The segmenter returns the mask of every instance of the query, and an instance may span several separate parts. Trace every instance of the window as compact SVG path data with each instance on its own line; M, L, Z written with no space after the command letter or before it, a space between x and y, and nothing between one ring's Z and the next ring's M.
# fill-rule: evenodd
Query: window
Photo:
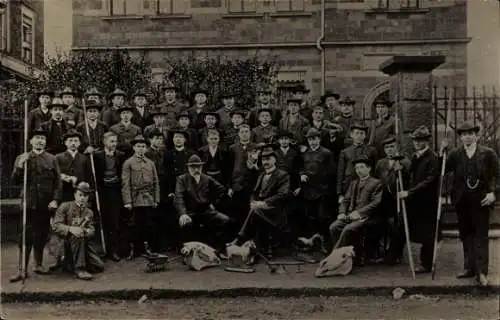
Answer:
M274 0L275 2L276 11L281 12L285 11L287 12L291 12L304 11L305 5L305 0Z
M115 16L138 15L153 14L154 12L155 4L156 0L110 0L110 14Z
M184 13L184 7L186 3L187 0L156 0L156 14L159 15L166 15L173 14Z
M378 0L378 8L391 9L410 9L420 8L420 0Z
M246 12L250 13L258 11L257 10L257 2L260 0L228 0L228 11L231 13L242 13Z
M35 19L34 18L34 12L24 6L22 9L22 29L21 27L22 45L21 52L23 60L28 63L34 63L34 59L35 57L34 53L35 49L34 32Z

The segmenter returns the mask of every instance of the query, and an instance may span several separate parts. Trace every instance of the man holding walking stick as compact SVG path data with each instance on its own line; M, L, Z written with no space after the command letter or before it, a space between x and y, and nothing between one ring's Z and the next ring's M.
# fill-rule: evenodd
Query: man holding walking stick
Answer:
M34 272L40 274L49 274L49 269L43 266L43 252L50 230L50 225L51 211L57 208L62 196L62 183L58 163L55 156L45 151L47 140L47 132L38 129L32 131L29 136L29 141L32 148L31 152L26 152L18 156L15 161L14 170L12 175L13 183L16 184L23 182L23 170L28 170L25 174L26 192L23 196L23 206L26 206L26 220L22 227L26 235L20 242L20 260L18 273L9 280L12 282L17 282L23 280L27 277L27 267L32 246L34 250L35 267ZM23 251L25 251L25 255L23 259ZM23 266L21 261L25 261ZM25 244L25 250L22 249Z
M451 190L445 190L445 195L450 196L458 218L459 237L463 244L464 262L464 271L457 275L458 278L471 278L476 277L477 282L482 286L488 286L489 244L488 234L489 228L489 218L496 199L495 194L499 177L499 160L495 151L478 143L479 126L466 122L456 130L463 145L451 151L446 162L446 172L453 172L453 177L450 184L443 184ZM446 139L441 142L441 154L449 146Z

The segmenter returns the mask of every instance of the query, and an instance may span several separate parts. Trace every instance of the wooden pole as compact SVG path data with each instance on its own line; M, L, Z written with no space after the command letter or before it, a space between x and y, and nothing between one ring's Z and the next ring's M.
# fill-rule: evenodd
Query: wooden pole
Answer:
M24 164L23 181L23 201L22 224L22 242L21 263L22 283L24 284L26 277L27 268L26 267L27 259L26 254L27 250L26 243L26 235L27 213L27 186L28 160L26 160ZM24 102L24 153L26 154L28 151L28 102L26 99Z
M94 158L93 157L93 151L89 156L91 167L92 175L94 182L94 187L96 202L96 206L97 212L99 219L100 232L101 242L103 253L105 256L107 254L106 249L105 237L104 236L101 211L100 202L97 185L98 183L96 178ZM87 116L87 112L86 108L85 99L82 99L82 107L83 107L85 127L88 140L90 146L91 140L90 133Z

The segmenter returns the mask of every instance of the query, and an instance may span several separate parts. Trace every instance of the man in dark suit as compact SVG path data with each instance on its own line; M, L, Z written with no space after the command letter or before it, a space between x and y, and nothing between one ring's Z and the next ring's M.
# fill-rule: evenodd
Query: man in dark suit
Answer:
M84 121L76 127L77 131L82 135L82 142L79 149L81 153L88 154L94 152L103 148L103 139L104 135L108 130L107 126L103 122L99 120L100 112L103 106L95 102L95 100L88 100L86 103L86 113L84 116ZM87 130L85 120L88 124L88 135Z
M117 144L117 135L112 132L107 132L104 136L104 148L94 153L95 170L97 187L99 192L103 229L107 246L106 250L109 258L116 262L120 260L120 232L123 222L121 218L122 209L121 176L123 164L126 159L124 153L116 150Z
M131 121L132 123L141 128L142 132L149 125L153 124L153 120L150 114L150 108L147 104L146 92L142 90L137 90L132 97L135 108L133 110L133 115Z
M27 210L26 221L26 238L25 273L22 272L22 255L23 239L21 235L19 245L19 271L9 280L12 282L17 282L22 280L28 276L27 271L31 249L34 249L35 273L44 274L49 273L49 269L43 266L43 252L50 229L50 219L52 215L51 210L57 209L62 197L62 185L59 167L55 156L45 151L47 136L47 132L40 130L33 130L30 134L30 144L32 148L30 152L21 154L16 158L12 175L12 181L14 185L23 184L23 175L25 163L27 167L27 175L26 206Z
M219 131L215 130L208 130L206 145L198 150L198 154L204 163L203 172L204 173L210 176L226 187L228 187L230 182L231 166L228 151L220 145L221 137Z
M475 276L481 286L488 286L489 244L488 234L489 228L489 218L496 200L495 195L499 180L499 166L498 158L494 150L477 143L480 128L472 123L465 123L456 130L460 136L463 146L451 151L446 162L446 171L454 173L450 184L445 184L451 190L445 190L445 195L451 195L451 200L455 207L458 220L459 235L463 245L464 263L464 271L458 275L458 278L471 278ZM447 146L447 141L443 141L442 148Z
M381 202L382 194L382 186L379 180L371 176L372 160L363 156L354 160L353 164L358 179L351 182L340 208L338 218L330 226L330 232L335 248L353 245L359 249L359 231L369 223L373 222L377 208Z
M415 272L420 273L427 273L431 271L434 246L434 239L436 224L436 217L438 200L439 174L439 163L437 155L430 148L431 131L425 126L421 126L410 135L415 149L415 153L411 160L410 171L410 181L405 190L400 191L399 195L401 199L406 199L410 237L411 241L422 244L420 251L420 261L421 265L416 268Z
M260 109L269 109L271 113L271 120L270 124L277 127L279 125L282 115L282 113L279 107L274 105L271 103L272 93L272 89L268 87L264 88L260 88L258 91L258 100L255 106L248 111L247 118L247 123L253 128L258 126L259 124L258 114Z
M29 131L35 130L40 128L42 124L50 120L52 116L50 110L50 104L53 93L48 90L42 90L37 92L39 106L29 112L29 116L28 123Z
M116 124L120 122L120 110L125 104L125 99L127 95L122 89L116 88L108 97L111 102L111 105L103 110L102 115L101 113L102 120L106 125L109 128Z
M60 98L54 98L49 106L52 117L49 121L42 124L41 126L43 130L47 132L46 151L54 155L64 151L66 148L64 144L63 136L67 131L70 128L63 118L64 110L66 106Z
M250 202L250 210L245 221L233 243L239 244L247 238L251 238L257 235L262 242L260 246L268 251L266 253L269 258L272 258L271 245L269 236L276 237L276 230L284 233L287 223L286 213L283 209L284 202L290 194L290 176L284 171L276 168L276 155L271 148L265 148L261 154L262 163L264 170L259 176L256 184L253 190Z
M227 230L230 222L230 218L224 214L216 210L215 207L221 199L225 192L225 187L209 176L202 173L203 161L196 155L192 155L186 164L188 169L188 173L182 175L177 178L175 192L175 207L176 207L183 240L183 242L196 240L200 241L200 233L208 234L207 242L221 252L225 252L225 243L229 240ZM200 225L204 226L205 230L199 230Z
M61 174L61 178L63 182L63 193L62 202L73 201L74 191L74 186L80 181L91 181L91 171L88 157L79 152L78 149L81 139L81 134L73 129L64 134L64 142L67 148L65 152L60 153L56 155Z
M67 106L64 112L64 119L70 128L74 129L78 125L84 120L83 112L75 103L75 98L76 94L70 87L66 87L59 93L63 103Z

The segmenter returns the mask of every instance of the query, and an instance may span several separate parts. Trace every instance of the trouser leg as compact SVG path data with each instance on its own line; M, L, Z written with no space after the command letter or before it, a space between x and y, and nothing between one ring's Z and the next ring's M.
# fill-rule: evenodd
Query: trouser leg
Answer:
M87 270L86 251L86 239L82 237L83 238L78 238L73 236L69 236L68 239L69 246L71 253L72 260L75 270L75 271L82 270Z
M476 272L488 275L489 257L489 240L488 236L489 226L489 219L491 208L481 208L478 212L478 216L475 216L476 221L475 226L475 235L474 239L475 259Z
M23 239L23 235L22 226L21 227L21 231L19 237L19 264L18 264L20 271L22 268L22 262L23 256L22 258L23 250L23 241L25 241L25 270L27 271L29 263L29 259L31 254L31 251L33 246L34 238L34 234L33 229L31 223L27 223L25 227L26 229L26 233L25 239Z
M87 243L86 251L87 269L89 272L96 273L102 272L104 269L104 263L98 254L94 247Z
M135 215L135 236L136 234L134 245L136 254L144 253L144 243L147 242L150 246L154 245L154 236L152 230L152 217L154 208L150 207L134 207Z
M208 229L207 231L213 236L212 240L213 244L217 249L221 250L225 248L225 244L231 240L231 235L228 228L229 228L231 223L231 219L226 215L220 212L215 210L209 209L204 213L200 215L200 219L202 224Z
M43 210L44 211L38 211L37 214L40 214L40 218L36 218L36 223L32 226L33 234L33 246L34 258L36 266L41 266L43 263L43 254L45 246L47 242L50 231L50 214L47 209L47 211Z
M118 253L120 245L120 221L122 206L117 204L121 204L121 189L106 187L101 190L101 217L103 222L102 226L105 238L107 253L110 254Z

